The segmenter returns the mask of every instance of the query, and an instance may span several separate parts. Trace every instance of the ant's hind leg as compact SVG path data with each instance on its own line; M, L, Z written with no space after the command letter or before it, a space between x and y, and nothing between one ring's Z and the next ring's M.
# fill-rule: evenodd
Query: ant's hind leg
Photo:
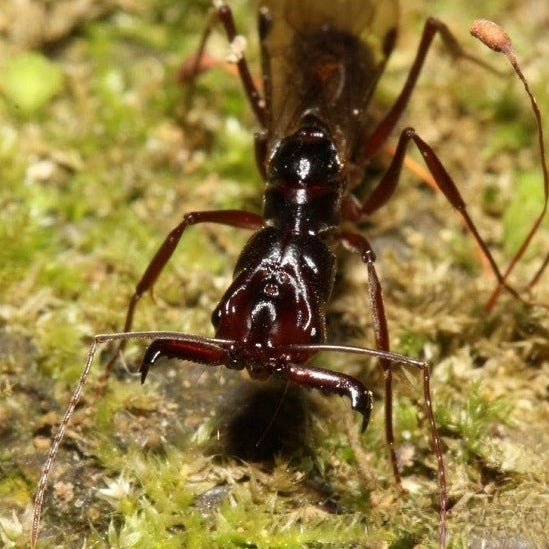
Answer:
M266 113L265 102L253 79L246 59L244 55L245 39L238 33L231 8L222 0L214 0L213 5L206 27L204 31L196 54L186 61L180 71L180 82L189 84L189 93L187 97L187 104L189 104L194 90L194 79L202 72L209 68L205 62L205 47L214 25L218 21L222 24L230 46L230 55L228 61L236 65L242 85L258 122L263 128L265 127Z
M415 59L402 89L394 104L372 133L357 160L358 165L363 165L379 151L394 130L407 106L423 67L434 38L438 32L446 49L454 59L464 59L480 66L496 74L501 74L487 63L465 51L445 23L430 16L425 23Z

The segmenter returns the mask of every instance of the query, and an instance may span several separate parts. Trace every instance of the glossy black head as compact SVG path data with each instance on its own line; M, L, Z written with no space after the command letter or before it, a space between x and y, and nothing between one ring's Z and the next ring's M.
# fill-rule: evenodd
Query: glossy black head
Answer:
M304 363L313 353L306 351L291 352L283 349L288 345L324 343L326 339L326 306L331 293L335 277L335 258L324 243L318 238L306 235L288 235L269 226L252 236L243 251L235 269L235 278L212 315L212 321L218 338L234 341L236 346L231 355L235 363L232 367L239 368L246 367L255 378L272 373L274 365L280 362Z

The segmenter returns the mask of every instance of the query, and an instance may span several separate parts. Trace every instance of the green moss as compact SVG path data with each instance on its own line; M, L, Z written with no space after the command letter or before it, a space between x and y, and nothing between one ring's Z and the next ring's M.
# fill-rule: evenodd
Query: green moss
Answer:
M2 498L2 503L3 507L12 505L14 507L22 507L28 504L29 502L28 486L24 479L13 475L12 477L6 478L0 480L0 498Z
M539 170L535 170L526 172L519 173L513 183L514 193L513 199L506 209L503 216L504 238L504 244L506 252L511 256L515 252L526 237L530 230L532 222L540 215L543 202L543 197L542 176ZM539 250L539 245L531 248L529 252L531 257L543 255L543 250ZM549 217L544 220L545 227L549 227Z
M465 459L470 460L472 456L485 457L490 450L486 442L490 431L495 423L508 421L511 411L511 405L506 398L490 399L484 395L478 383L469 387L466 393L468 397L465 403L461 402L452 404L437 408L436 418L443 429L447 429L459 438Z
M424 348L428 341L426 334L413 332L410 331L401 335L399 339L399 343L398 352L411 357L419 357L422 355Z
M61 67L37 52L28 52L16 55L8 59L2 68L2 83L0 88L13 111L25 116L34 114L45 107L51 99L62 91L63 83L63 71Z
M68 309L53 310L42 319L40 328L36 334L36 341L40 348L43 358L40 365L42 371L55 379L64 381L69 386L73 386L79 378L82 368L82 336L84 332L84 327L71 322L71 318L79 314L77 310Z
M405 405L399 405L397 408L397 416L396 422L401 432L410 432L415 431L418 427L418 411L417 406Z

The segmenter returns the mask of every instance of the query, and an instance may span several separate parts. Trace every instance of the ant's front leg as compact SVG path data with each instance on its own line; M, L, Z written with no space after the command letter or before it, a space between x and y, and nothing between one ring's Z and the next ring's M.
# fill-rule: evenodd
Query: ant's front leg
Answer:
M381 286L374 263L376 258L370 244L363 236L348 232L341 232L339 237L344 245L353 252L360 254L363 261L367 264L369 285L368 286L373 322L374 333L377 349L386 352L390 352L390 339ZM385 420L386 440L389 451L394 477L399 490L403 491L402 482L396 454L393 419L393 405L392 372L391 362L385 358L380 358L379 362L383 369L385 386L385 397L384 402Z
M129 332L132 327L137 305L144 293L151 290L177 247L187 227L201 223L215 223L244 229L257 230L263 226L263 219L260 215L240 210L221 210L219 211L212 211L192 212L185 215L183 219L168 235L149 264L137 285L127 310L123 332ZM123 338L119 343L116 353L108 363L101 381L99 391L103 390L112 371L115 361L126 346L127 340Z
M385 352L389 352L389 333L381 285L375 267L375 254L368 240L361 235L344 231L339 234L342 243L353 252L359 253L368 270L368 287L373 319L374 333L378 349ZM430 369L427 363L422 363L418 365L422 369L425 411L429 422L434 450L437 462L438 479L440 490L440 547L446 547L446 514L448 503L446 476L443 458L442 444L434 416L430 384ZM400 490L404 492L396 455L393 422L392 367L390 359L381 357L380 362L384 372L385 386L385 416L386 438L396 483Z

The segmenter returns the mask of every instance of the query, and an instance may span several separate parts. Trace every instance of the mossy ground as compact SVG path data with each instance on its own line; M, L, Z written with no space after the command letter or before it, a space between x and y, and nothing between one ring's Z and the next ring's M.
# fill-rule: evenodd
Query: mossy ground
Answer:
M184 92L175 79L180 64L196 47L208 2L185 0L89 0L83 11L65 9L71 3L29 2L10 2L0 18L0 72L6 75L0 106L0 540L5 547L26 547L32 499L51 436L82 368L91 335L119 330L131 292L162 239L186 211L238 207L260 211L262 186L252 155L253 119L237 81L220 70L201 77L190 112L184 112ZM109 352L100 355L81 406L74 416L52 475L43 518L41 547L312 547L432 547L438 538L437 489L417 377L397 376L397 431L407 497L397 495L384 446L381 377L375 364L333 356L320 357L319 364L362 377L380 398L366 436L357 437L358 423L341 399L289 392L275 422L257 448L280 400L279 387L247 382L238 373L170 363L153 371L143 387L121 368L104 398L93 391ZM452 511L449 516L451 547L547 547L547 500L549 319L547 313L503 295L492 314L482 310L494 281L482 272L474 246L447 202L406 173L396 196L367 229L377 249L395 350L428 358L433 367L434 405L444 444ZM466 63L452 63L436 46L430 55L404 123L413 126L435 148L461 189L473 216L500 264L505 265L540 206L541 175L533 118L520 83L511 74L501 79ZM156 303L144 298L135 324L138 329L176 329L195 334L210 334L209 316L231 276L231 269L247 234L210 226L190 230L156 288ZM497 2L437 2L435 13L449 24L469 50L506 71L506 62L468 37L469 22L481 16L499 21L508 30L546 119L549 115L547 9L542 3ZM330 324L332 341L372 344L365 270L356 257L342 260ZM427 11L417 1L405 7L400 40L375 103L380 111L394 98L412 58ZM549 246L547 222L512 280L518 287L532 275ZM240 28L250 36L252 61L257 61L252 10L246 1L232 2ZM549 277L546 272L531 299L549 303ZM142 347L134 346L124 355L130 371L136 368ZM226 42L219 33L211 41L211 50L223 56Z

